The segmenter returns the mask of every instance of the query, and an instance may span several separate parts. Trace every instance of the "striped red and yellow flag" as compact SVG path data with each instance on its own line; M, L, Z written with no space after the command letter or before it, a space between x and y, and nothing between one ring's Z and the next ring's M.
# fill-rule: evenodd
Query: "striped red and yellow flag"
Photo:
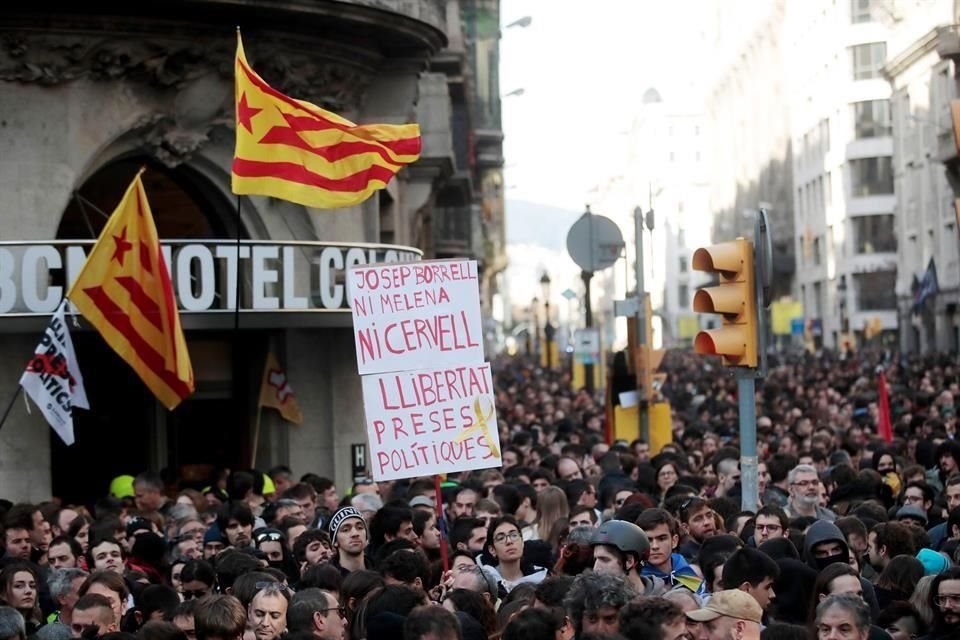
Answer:
M359 125L307 102L289 97L271 88L247 63L239 33L235 64L236 142L232 174L232 191L237 194L266 195L317 208L333 208L353 206L364 201L376 191L385 187L401 167L418 160L421 148L420 130L417 124L395 125L381 124Z
M67 296L81 313L99 332L111 348L130 365L164 406L171 410L194 391L193 372L177 309L169 272L162 253L156 228L141 179L142 168L110 217Z

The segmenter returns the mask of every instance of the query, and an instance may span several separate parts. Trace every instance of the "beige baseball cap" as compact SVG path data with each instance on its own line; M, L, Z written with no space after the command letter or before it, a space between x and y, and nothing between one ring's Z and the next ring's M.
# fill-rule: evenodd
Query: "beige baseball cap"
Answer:
M707 622L715 619L724 616L760 623L763 615L763 610L754 598L746 592L739 590L724 590L715 593L703 608L688 612L687 617L696 622Z

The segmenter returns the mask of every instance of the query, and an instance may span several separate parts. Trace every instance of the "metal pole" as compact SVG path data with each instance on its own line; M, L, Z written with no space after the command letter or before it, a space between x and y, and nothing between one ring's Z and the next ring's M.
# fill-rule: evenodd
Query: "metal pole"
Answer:
M738 394L740 429L741 472L742 510L756 513L759 501L758 490L758 467L755 408L755 382L753 369L739 373L738 378Z
M587 271L583 271L581 275L585 289L585 328L589 329L593 327L593 321L591 295L591 280L594 273ZM584 364L585 385L587 390L591 395L594 391L594 363Z
M641 350L647 346L648 340L646 333L646 314L643 250L643 213L641 207L637 206L634 210L636 257L635 261L637 290L636 294L637 304L636 327L638 346ZM637 358L645 370L636 370L639 406L638 410L640 438L646 443L650 444L649 419L647 404L649 390L645 388L647 377L645 369L648 365L648 358Z

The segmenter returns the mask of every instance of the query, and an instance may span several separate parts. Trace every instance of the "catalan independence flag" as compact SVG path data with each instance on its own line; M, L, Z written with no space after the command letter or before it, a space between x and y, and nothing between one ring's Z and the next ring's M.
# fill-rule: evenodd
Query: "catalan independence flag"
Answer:
M271 88L247 63L239 33L235 64L236 143L232 174L232 191L237 194L266 195L317 208L333 208L353 206L366 200L377 190L384 188L402 167L417 160L421 149L420 129L417 124L395 125L380 124L358 125L307 102L289 97Z
M110 347L131 366L163 405L171 410L194 391L193 372L181 326L169 273L160 246L158 235L140 175L141 169L110 217L67 296L81 313L99 332Z

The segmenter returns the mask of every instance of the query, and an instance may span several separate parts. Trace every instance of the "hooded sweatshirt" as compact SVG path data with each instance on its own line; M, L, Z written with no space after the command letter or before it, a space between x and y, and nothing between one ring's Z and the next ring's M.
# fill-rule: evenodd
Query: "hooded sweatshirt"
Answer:
M668 587L682 586L699 595L705 595L705 581L696 574L683 556L674 552L671 556L671 571L666 573L649 564L644 565L641 575L661 579Z
M849 547L842 533L836 525L831 522L820 520L809 527L804 538L803 558L806 564L818 572L827 566L836 562L849 563ZM873 585L866 579L860 577L864 600L869 605L873 618L879 614L879 607ZM842 550L840 554L823 558L815 558L813 552L815 546L828 541L835 541L840 543Z

